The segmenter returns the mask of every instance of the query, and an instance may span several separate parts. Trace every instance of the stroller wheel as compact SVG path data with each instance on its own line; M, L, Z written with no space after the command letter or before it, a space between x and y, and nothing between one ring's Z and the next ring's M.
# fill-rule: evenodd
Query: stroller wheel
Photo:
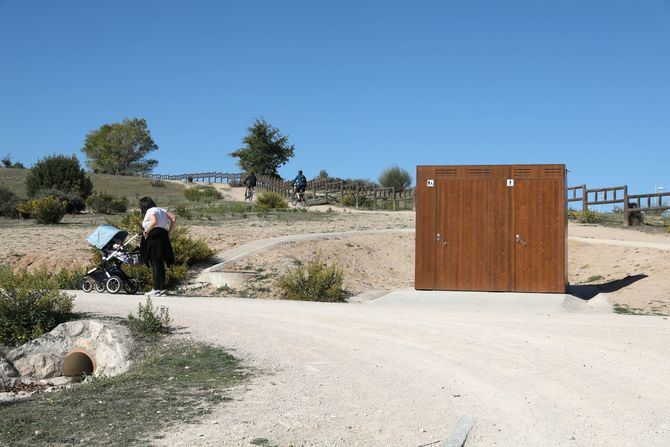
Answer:
M114 294L118 293L120 291L122 283L121 279L117 276L112 276L107 280L106 284L106 288L107 292Z
M89 293L93 290L94 285L92 280L89 278L84 278L81 284L81 288L84 292Z
M106 288L105 283L95 282L95 288L98 293L102 293L105 292Z
M139 289L139 283L136 279L132 278L129 279L129 280L124 283L124 288L127 294L136 294Z

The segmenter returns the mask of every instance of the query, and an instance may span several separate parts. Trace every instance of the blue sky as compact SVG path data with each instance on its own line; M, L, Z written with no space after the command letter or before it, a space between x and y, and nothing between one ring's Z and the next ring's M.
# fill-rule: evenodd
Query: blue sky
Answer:
M227 154L238 148L248 125L260 115L289 135L297 156L279 172L288 177L301 167L310 177L323 168L337 176L375 178L385 166L396 164L413 172L417 164L566 163L570 170L569 183L602 186L629 183L633 192L649 192L658 184L670 189L670 0L348 1L62 1L0 0L0 155L11 152L15 159L29 165L47 153L79 153L86 134L103 124L129 117L146 117L158 147L159 173L205 170L235 171L235 161Z

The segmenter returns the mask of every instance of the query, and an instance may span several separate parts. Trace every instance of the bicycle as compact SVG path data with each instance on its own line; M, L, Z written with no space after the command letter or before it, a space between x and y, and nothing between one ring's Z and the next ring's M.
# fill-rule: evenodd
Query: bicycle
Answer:
M293 206L297 206L297 204L301 204L305 209L308 205L307 202L305 198L305 191L297 192L297 188L293 187L291 194L291 203Z
M250 203L253 199L254 193L254 188L252 187L247 187L245 191L244 201L247 201L247 199Z

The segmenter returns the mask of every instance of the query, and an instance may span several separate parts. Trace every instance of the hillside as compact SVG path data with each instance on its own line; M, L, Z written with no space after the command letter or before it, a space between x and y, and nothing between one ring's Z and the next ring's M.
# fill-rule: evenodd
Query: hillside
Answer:
M150 196L158 203L162 205L171 205L184 201L183 191L186 186L179 183L167 181L163 182L164 186L158 187L152 185L152 180L148 178L129 176L119 176L103 174L90 174L95 190L107 192L116 196L125 196L132 202L144 196ZM28 169L18 169L0 168L0 184L8 187L21 197L26 197L25 181L29 171Z

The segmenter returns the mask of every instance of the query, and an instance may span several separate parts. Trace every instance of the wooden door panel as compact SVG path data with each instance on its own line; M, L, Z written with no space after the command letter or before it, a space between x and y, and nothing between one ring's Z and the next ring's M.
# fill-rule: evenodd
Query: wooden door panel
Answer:
M488 237L489 233L488 190L490 182L489 178L470 178L462 179L438 178L437 206L437 230L440 235L440 240L436 241L436 285L439 290L488 290L490 286L489 273L489 250Z
M428 180L435 178L435 169L431 167L417 167L416 207L415 258L415 289L431 290L436 288L435 278L436 262L436 249L435 245L436 223L436 187L428 187Z
M515 181L514 192L514 232L512 236L515 240L514 260L515 274L515 290L527 292L560 292L564 287L563 269L558 267L564 264L564 248L560 242L563 229L562 197L565 193L562 179L520 179Z

